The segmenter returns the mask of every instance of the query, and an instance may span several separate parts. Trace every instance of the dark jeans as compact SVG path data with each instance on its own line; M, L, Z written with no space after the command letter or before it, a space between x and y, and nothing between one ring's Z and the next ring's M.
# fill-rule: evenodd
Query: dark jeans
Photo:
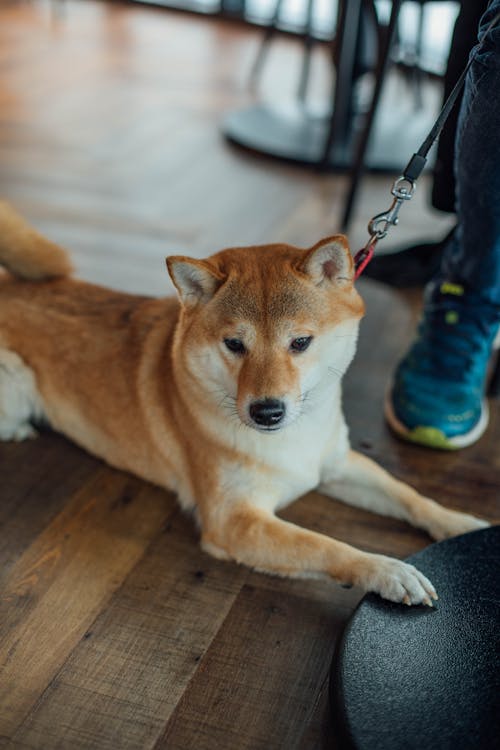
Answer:
M485 302L500 306L500 20L486 37L480 49L476 47L472 52L474 59L467 77L458 121L455 148L455 170L457 229L444 254L440 276L460 283L472 291L479 293ZM486 27L500 9L500 0L491 0L480 22L479 39L483 38Z
M470 52L476 43L480 20L488 5L489 0L461 0L460 11L455 24L444 82L443 103L448 97L463 70L466 66ZM462 96L460 95L451 112L439 140L435 165L432 195L432 205L439 210L451 213L455 213L455 194L454 161L456 131Z

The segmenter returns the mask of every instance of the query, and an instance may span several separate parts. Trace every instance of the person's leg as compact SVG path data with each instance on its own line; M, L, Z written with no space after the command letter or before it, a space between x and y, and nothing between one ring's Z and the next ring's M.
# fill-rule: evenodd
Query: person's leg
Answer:
M444 251L452 234L448 232L444 238L408 246L388 254L376 256L365 270L365 276L392 286L400 288L424 285L438 272ZM480 20L488 5L488 0L461 0L459 13L455 25L444 79L443 104L445 103L467 63L470 52L477 40L477 32ZM436 161L434 166L431 199L432 206L440 211L455 214L455 196L454 153L458 119L462 97L461 93L449 115L438 142Z
M387 401L386 413L389 423L400 434L410 439L433 447L454 448L470 444L480 436L486 427L488 419L484 391L488 360L500 322L500 97L500 20L484 39L482 46L473 50L474 60L467 77L457 131L455 167L458 228L445 250L440 270L426 290L423 317L416 340L396 371L394 384ZM488 24L500 10L500 0L493 0L481 20L479 38L483 38Z
M455 25L444 80L443 105L447 99L466 65L471 51L476 44L479 24L482 16L487 9L488 0L461 0L460 9ZM454 166L455 144L459 114L463 96L463 93L458 99L451 111L438 142L436 160L433 171L433 181L431 197L432 206L440 211L448 213L455 213L455 189Z
M441 275L443 279L452 277L465 283L485 299L496 305L500 304L500 66L500 20L485 38L481 47L473 50L474 61L468 74L457 128L455 165L457 229L455 240L444 255ZM481 41L489 23L500 10L500 0L492 0L481 21L479 35Z

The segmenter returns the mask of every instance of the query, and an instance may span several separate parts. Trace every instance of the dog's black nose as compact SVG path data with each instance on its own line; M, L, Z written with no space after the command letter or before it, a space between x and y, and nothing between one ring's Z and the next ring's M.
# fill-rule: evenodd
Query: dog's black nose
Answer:
M249 409L250 417L256 424L264 426L271 426L276 425L281 422L285 414L285 405L282 401L275 399L268 398L252 402Z

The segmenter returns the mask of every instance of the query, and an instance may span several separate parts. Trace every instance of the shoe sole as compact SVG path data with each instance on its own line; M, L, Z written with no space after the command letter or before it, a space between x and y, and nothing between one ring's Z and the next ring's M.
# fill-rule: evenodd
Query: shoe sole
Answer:
M487 401L483 400L481 407L481 415L479 420L472 430L462 435L451 437L447 437L444 432L435 427L422 425L412 429L405 426L396 416L393 408L389 390L386 395L384 407L385 418L393 432L407 441L435 449L446 450L457 450L473 444L484 434L489 422L489 409Z

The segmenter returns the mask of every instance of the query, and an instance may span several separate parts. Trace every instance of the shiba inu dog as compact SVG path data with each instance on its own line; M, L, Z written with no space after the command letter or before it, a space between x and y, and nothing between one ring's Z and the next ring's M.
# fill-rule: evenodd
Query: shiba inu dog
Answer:
M42 420L109 464L176 492L183 508L193 511L199 524L203 548L216 557L236 561L262 571L288 576L327 576L345 585L355 584L395 602L430 605L437 596L432 583L413 566L385 556L363 552L336 540L278 519L275 512L312 488L353 505L408 521L438 540L488 525L481 520L442 507L393 477L372 461L350 449L347 429L341 409L341 379L354 354L363 303L353 284L353 263L344 236L329 237L307 250L280 244L223 250L204 260L170 256L166 262L179 298L153 299L113 291L71 278L71 265L64 250L38 235L6 204L0 204L0 263L8 270L0 275L0 439L17 441L35 434L32 424Z

